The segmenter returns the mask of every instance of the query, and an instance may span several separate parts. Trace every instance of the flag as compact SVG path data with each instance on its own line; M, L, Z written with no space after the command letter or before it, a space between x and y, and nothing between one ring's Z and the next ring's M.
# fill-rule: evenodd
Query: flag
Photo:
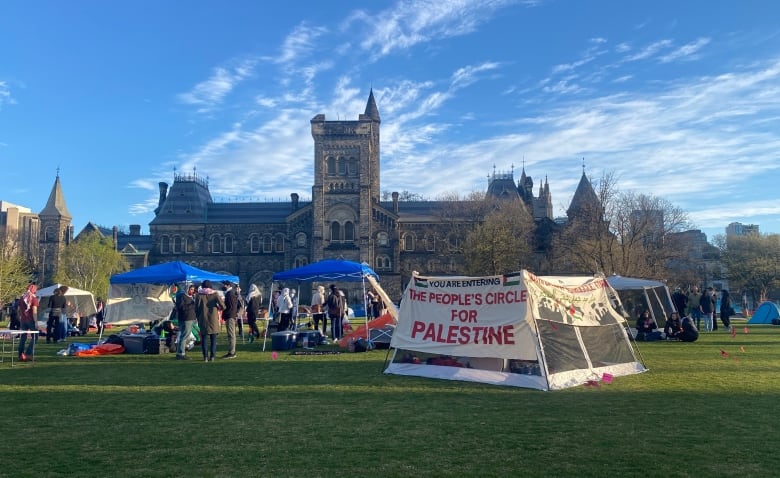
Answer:
M421 278L417 278L416 276L415 281L415 286L421 288L426 288L428 287L428 283L427 279Z
M520 284L521 274L520 272L515 273L503 275L503 281L502 279L503 286L515 286Z

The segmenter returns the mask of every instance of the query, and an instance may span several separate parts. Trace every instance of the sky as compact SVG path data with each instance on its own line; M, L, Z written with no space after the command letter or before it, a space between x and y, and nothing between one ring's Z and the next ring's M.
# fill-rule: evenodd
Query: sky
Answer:
M409 191L433 200L445 193L485 191L489 173L513 171L517 180L523 167L536 184L548 180L556 216L563 216L584 170L594 183L605 174L614 174L619 190L662 197L688 213L693 226L712 239L730 223L758 224L763 233L780 233L780 7L779 1L654 1L650 2L537 0L275 1L136 0L131 2L3 0L0 11L0 199L41 211L58 172L76 233L89 222L108 227L140 224L146 234L159 196L158 182L173 183L174 172L203 176L216 202L288 201L292 192L311 198L314 152L309 120L322 113L329 120L357 120L372 88L381 117L381 191Z

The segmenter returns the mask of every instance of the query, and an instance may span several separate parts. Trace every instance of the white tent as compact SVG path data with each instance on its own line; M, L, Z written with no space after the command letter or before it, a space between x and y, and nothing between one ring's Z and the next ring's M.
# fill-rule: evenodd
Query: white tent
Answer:
M70 305L65 311L68 317L74 317L77 311L80 317L88 317L96 313L96 306L93 294L91 292L70 287L65 295ZM38 315L37 320L44 323L48 320L49 310L49 303L50 297L54 295L54 291L63 284L54 284L54 285L38 290L36 295L39 299Z
M638 316L645 309L649 310L659 329L663 329L670 314L676 310L666 283L656 280L635 278L612 275L606 279L612 288L616 290L632 327Z
M638 373L647 370L637 358L628 336L624 318L612 307L615 292L603 277L538 277L526 271L511 275L480 277L425 277L414 275L404 293L397 325L390 344L395 351L385 373L488 383L548 390L565 388L600 380L609 381L613 377Z

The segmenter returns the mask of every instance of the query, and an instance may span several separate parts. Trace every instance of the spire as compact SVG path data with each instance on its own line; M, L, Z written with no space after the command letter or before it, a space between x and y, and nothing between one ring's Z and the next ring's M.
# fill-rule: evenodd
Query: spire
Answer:
M600 201L584 171L584 162L583 165L583 172L567 212L567 216L571 218L575 215L589 212L590 214L601 211L601 205Z
M59 175L59 169L58 167L56 178L45 207L39 214L39 216L57 216L68 219L73 219L67 207L61 185Z
M379 113L374 97L373 93L373 89L371 88L364 115L375 121L380 121L380 117Z

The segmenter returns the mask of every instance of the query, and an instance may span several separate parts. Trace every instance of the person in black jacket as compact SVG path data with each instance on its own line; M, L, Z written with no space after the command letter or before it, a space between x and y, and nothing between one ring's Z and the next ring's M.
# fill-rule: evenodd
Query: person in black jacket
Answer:
M222 318L225 323L227 334L227 338L228 352L221 358L226 359L231 359L236 357L236 325L239 308L239 296L235 286L230 281L223 281L225 296L224 300L225 304L225 308L222 313Z
M196 291L195 285L189 285L186 292L179 292L176 298L176 311L178 323L177 351L176 356L176 360L190 360L186 355L186 344L190 336L196 316L195 303L194 298Z
M682 323L678 312L672 312L664 327L664 332L666 336L667 340L678 340L680 335L682 332Z
M649 310L645 309L638 318L636 323L637 333L636 339L640 341L653 341L661 339L661 332L657 331L657 325L655 321L652 317Z
M720 317L723 324L727 331L731 332L730 317L733 312L733 306L729 291L725 289L721 290L720 313Z

